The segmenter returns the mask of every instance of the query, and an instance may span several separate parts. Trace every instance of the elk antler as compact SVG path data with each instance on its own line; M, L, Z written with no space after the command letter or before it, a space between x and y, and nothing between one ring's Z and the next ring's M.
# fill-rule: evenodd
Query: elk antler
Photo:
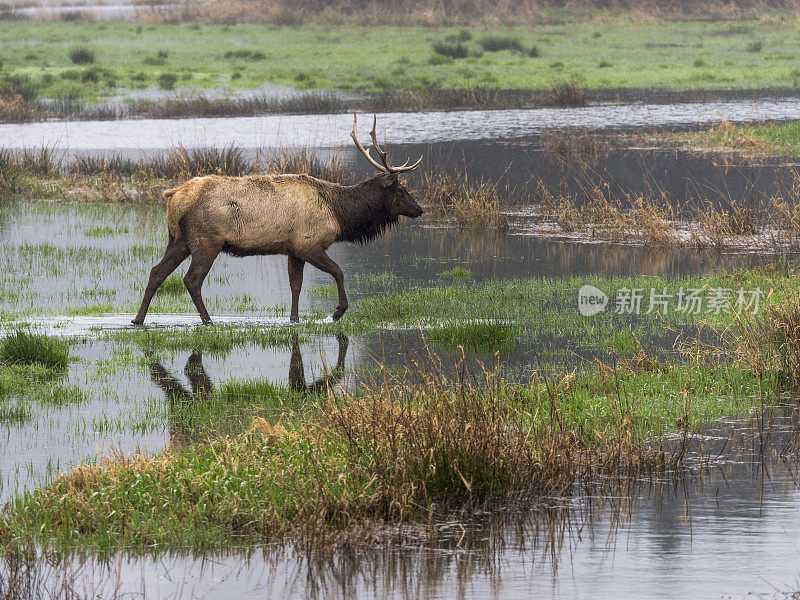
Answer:
M376 135L376 115L373 115L373 126L370 135L373 145L380 157L381 163L378 163L371 155L368 149L364 148L358 139L356 130L357 124L357 116L354 112L354 121L352 131L350 135L358 149L372 165L382 172L393 174L397 174L411 171L417 168L422 160L422 156L413 165L408 165L410 158L402 165L398 167L391 166L388 157L388 153L379 146Z

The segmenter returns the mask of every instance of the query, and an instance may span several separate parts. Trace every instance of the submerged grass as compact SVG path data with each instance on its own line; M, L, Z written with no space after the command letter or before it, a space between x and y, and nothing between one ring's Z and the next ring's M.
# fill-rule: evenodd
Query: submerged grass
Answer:
M448 349L460 348L471 353L490 353L509 350L519 345L522 332L522 328L517 325L499 322L467 322L449 326L435 328L426 333L426 338L433 346Z

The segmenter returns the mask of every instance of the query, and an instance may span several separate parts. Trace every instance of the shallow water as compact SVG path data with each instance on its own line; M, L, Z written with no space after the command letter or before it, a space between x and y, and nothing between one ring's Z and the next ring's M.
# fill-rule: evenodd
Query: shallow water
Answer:
M87 15L96 20L105 21L132 20L144 13L179 7L179 4L171 3L148 5L129 4L112 2L107 4L42 4L5 10L0 10L0 18L8 18L38 20L51 20L56 17L65 18L71 16L81 17Z
M348 114L330 115L268 115L253 117L174 119L168 120L145 119L110 121L57 121L0 125L0 148L28 148L42 146L65 149L75 152L90 150L111 151L161 149L177 146L224 146L232 144L243 148L276 147L334 148L350 144L349 135L352 128L352 116ZM700 103L607 105L578 108L548 108L517 110L393 113L378 114L379 136L388 133L387 141L395 144L449 142L461 140L505 140L530 136L552 129L573 127L597 130L620 128L691 125L723 121L783 120L797 118L800 107L800 98L771 100L748 100ZM359 135L367 140L370 124L366 116L362 116Z

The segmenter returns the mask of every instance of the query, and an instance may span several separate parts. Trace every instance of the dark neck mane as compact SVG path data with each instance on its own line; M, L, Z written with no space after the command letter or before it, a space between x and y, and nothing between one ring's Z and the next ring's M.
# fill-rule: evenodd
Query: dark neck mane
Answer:
M370 241L398 222L398 217L392 217L390 210L383 198L384 192L379 182L374 178L352 186L331 186L325 196L342 231L336 241L356 242L362 244Z

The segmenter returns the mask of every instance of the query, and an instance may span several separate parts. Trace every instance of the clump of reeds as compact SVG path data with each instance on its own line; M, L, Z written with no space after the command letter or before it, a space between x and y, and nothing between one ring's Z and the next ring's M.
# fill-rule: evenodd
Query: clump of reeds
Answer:
M749 366L755 372L763 375L770 372L776 373L786 388L792 390L800 389L800 295L792 291L784 302L767 304L760 315L745 314L738 316L736 325L720 333L725 349L738 360Z
M425 337L431 344L440 348L453 349L461 348L471 352L496 352L518 346L521 334L521 328L515 324L500 322L478 322L456 323L436 328L427 333Z
M5 149L0 149L0 194L14 194L26 190L34 179L51 179L61 176L61 171L60 167L61 161L56 155L54 148L44 147L33 150L12 151Z
M538 99L538 103L543 106L564 107L580 107L585 105L587 101L587 95L585 90L576 83L572 82L565 82L553 85L539 94Z
M41 111L39 102L37 85L33 82L29 76L19 75L5 75L0 78L0 122L23 122L35 119Z
M747 203L730 200L722 203L706 202L705 206L696 213L695 221L696 227L692 233L692 240L695 245L702 246L723 247L729 244L733 238L744 236L756 236L770 216L766 212L760 211Z
M275 150L267 153L260 153L257 159L260 169L268 173L281 174L304 173L320 179L342 184L354 184L354 178L350 170L344 165L338 151L329 154L326 159L322 159L314 152L307 148L303 148L298 151Z
M21 365L25 366L40 365L48 369L57 370L63 370L67 366L69 359L68 347L63 341L43 334L32 333L23 329L17 329L16 331L8 333L0 340L0 363L8 365Z
M6 89L0 89L0 122L26 122L32 120L36 117L36 110L23 96L14 90Z
M542 150L549 159L554 159L563 162L570 160L580 160L587 161L596 160L610 151L611 145L608 141L595 134L583 131L577 133L569 131L563 132L556 132L552 131L542 136L541 143Z
M555 224L565 234L600 240L707 248L751 247L782 251L796 247L800 239L800 177L795 173L790 186L779 185L779 189L773 197L765 199L749 197L737 198L729 195L715 198L699 198L695 208L683 205L665 192L650 186L643 192L629 193L604 181L584 183L578 193L553 191L540 180L535 192L546 225ZM554 230L546 226L541 229L547 234L553 234Z
M665 198L651 195L625 195L621 197L612 194L607 186L597 185L586 191L584 196L553 193L540 181L536 191L544 215L560 226L563 231L570 233L576 232L588 235L593 238L621 241L638 239L663 245L679 244L681 239L672 224L674 217L674 209Z
M232 143L221 148L211 147L203 147L191 148L179 147L172 150L164 157L150 161L145 168L155 175L172 179L187 179L197 176L214 174L232 176L241 176L253 171L253 162L247 159L243 149Z
M452 175L447 173L425 174L417 192L420 202L430 209L434 214L454 219L460 227L470 229L495 229L504 230L508 228L508 219L503 211L510 204L517 201L514 191L503 187L499 182L483 180L471 181L465 172Z

